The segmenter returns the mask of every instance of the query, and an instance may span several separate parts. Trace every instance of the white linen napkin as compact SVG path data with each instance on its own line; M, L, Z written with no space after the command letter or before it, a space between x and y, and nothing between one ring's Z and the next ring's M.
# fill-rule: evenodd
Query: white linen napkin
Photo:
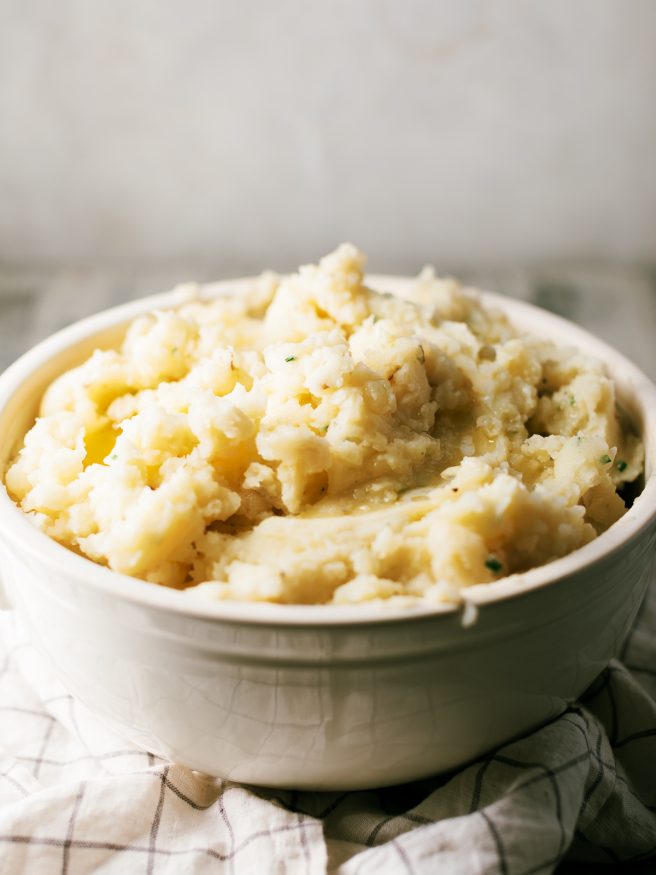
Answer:
M96 872L165 875L176 873L339 873L345 875L498 873L520 875L551 872L562 858L596 861L642 860L656 854L656 593L653 589L619 661L614 661L586 694L556 721L457 772L408 785L366 792L320 793L266 790L222 782L164 761L128 745L67 694L17 628L11 611L0 612L0 873L4 875Z

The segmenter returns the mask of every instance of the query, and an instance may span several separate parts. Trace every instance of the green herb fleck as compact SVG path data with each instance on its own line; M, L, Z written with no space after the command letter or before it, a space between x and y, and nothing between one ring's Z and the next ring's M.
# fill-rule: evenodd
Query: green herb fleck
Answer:
M570 406L574 406L576 404L576 400L574 396L573 395L569 395L568 397L569 403Z
M421 364L425 363L426 359L425 352L423 346L419 345L418 347L417 354L417 359Z
M502 563L492 555L485 560L485 566L494 573L496 574L502 571L503 567Z
M608 454L604 454L599 458L599 462L604 465L609 464L610 464L612 460Z
M116 453L115 453L110 456L110 460L116 460L118 457Z
M288 355L290 356L285 357L284 361L287 362L291 362L296 360L296 356L292 355Z
M176 354L178 352L178 348L179 347L175 346L171 348L171 352L172 354Z
M619 460L616 464L616 468L617 468L619 472L621 472L625 471L628 466L627 462L623 460Z

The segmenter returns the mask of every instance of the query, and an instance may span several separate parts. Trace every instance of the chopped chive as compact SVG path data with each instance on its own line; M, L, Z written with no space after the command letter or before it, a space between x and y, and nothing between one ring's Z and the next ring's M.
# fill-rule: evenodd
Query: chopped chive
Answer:
M569 395L569 404L570 406L574 406L576 404L576 400L574 396L573 395Z
M616 464L616 468L617 468L619 472L623 472L628 466L627 462L623 460L619 460Z
M605 464L610 464L612 460L608 454L604 454L599 458L599 462L602 464L607 465Z
M287 362L291 362L296 360L296 356L292 355L288 355L290 356L285 357L284 361Z
M119 457L115 453L110 456L110 460L115 460Z
M485 566L494 573L498 573L502 571L503 567L502 563L497 559L492 556L485 559Z

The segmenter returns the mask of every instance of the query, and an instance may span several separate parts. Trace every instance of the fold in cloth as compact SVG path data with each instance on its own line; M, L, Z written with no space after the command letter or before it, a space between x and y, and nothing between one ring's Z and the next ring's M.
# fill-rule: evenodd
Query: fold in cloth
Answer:
M653 588L619 661L614 661L583 697L554 722L454 773L384 790L342 793L315 793L256 789L210 778L131 747L67 694L22 635L10 611L0 613L0 873L145 873L312 873L335 872L344 875L394 873L502 873L522 875L552 871L561 859L613 862L645 860L656 854L656 593Z

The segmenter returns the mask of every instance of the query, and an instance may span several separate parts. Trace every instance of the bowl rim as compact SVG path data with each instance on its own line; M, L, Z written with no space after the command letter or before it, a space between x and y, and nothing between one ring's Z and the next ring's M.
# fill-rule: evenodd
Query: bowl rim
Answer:
M463 589L459 603L419 603L395 605L383 602L365 602L353 605L306 605L212 600L207 596L168 588L113 571L69 550L39 530L10 498L4 485L4 470L0 484L0 525L1 537L83 585L138 605L184 616L233 624L281 627L331 627L388 624L417 619L450 617L472 606L477 609L525 596L590 568L639 537L656 521L656 458L643 489L631 507L615 524L588 544L550 563L490 583L478 584ZM656 457L656 385L635 365L613 347L569 320L522 300L465 286L466 290L477 294L485 306L502 310L522 333L552 339L557 335L559 344L577 347L603 361L617 383L618 375L639 409L643 420L643 434L651 437L651 454ZM5 406L24 383L50 360L97 334L125 323L148 311L174 308L189 300L189 283L166 292L140 298L99 312L76 322L55 333L28 350L0 375L0 423ZM255 276L194 285L201 300L237 293L257 280ZM368 274L365 281L374 289L395 292L415 281L416 277Z

